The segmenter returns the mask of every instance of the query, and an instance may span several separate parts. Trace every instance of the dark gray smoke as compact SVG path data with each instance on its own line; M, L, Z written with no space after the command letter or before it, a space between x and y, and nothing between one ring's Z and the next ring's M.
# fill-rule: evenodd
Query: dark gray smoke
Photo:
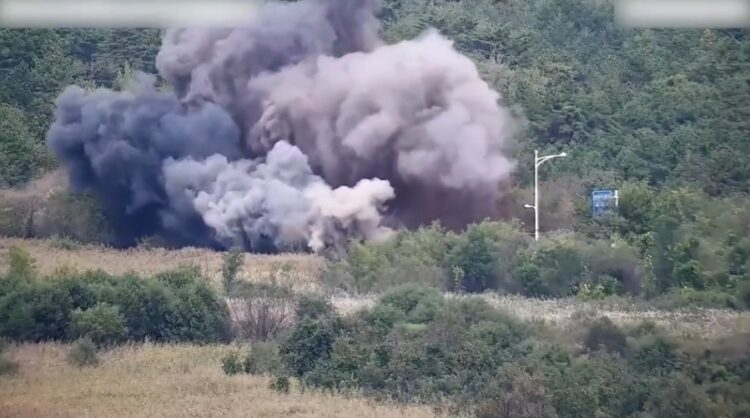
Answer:
M157 59L157 68L175 91L157 91L152 77L140 80L133 92L87 91L71 86L59 97L56 119L49 133L49 143L68 169L73 187L97 191L103 198L124 245L147 234L161 234L177 243L258 249L323 248L351 237L371 240L387 238L391 230L386 226L413 225L438 219L455 227L496 214L501 188L514 166L503 153L513 133L512 118L499 104L500 96L481 80L474 64L435 31L414 40L386 46L378 39L377 2L369 0L308 0L286 4L268 3L247 27L235 29L182 29L168 31Z

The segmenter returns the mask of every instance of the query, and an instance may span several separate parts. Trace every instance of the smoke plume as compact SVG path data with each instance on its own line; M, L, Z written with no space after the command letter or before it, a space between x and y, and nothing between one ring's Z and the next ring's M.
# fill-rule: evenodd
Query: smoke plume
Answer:
M515 165L503 154L513 134L513 120L498 96L480 77L473 62L456 51L451 42L432 30L417 39L386 46L378 37L377 2L373 0L306 0L293 3L267 3L259 16L240 29L179 29L166 32L156 63L161 76L172 89L157 89L156 77L141 75L132 91L66 89L57 100L56 118L47 140L69 171L72 188L95 191L102 197L123 246L145 235L158 234L178 244L270 250L305 248L316 250L353 238L375 240L387 238L395 226L413 226L437 219L456 228L496 213L502 187Z

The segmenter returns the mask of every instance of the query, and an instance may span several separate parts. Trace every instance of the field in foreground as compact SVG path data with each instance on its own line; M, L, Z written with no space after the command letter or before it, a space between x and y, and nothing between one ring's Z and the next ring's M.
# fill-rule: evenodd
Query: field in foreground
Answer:
M144 344L119 347L103 354L100 367L82 369L69 365L66 360L68 345L49 344L27 344L10 347L6 355L20 364L19 372L14 376L0 377L0 417L259 417L367 417L390 418L411 417L418 418L436 416L429 408L405 407L377 403L359 398L293 389L289 394L281 394L269 389L269 378L248 376L226 376L220 368L220 358L233 348L229 346L160 345Z

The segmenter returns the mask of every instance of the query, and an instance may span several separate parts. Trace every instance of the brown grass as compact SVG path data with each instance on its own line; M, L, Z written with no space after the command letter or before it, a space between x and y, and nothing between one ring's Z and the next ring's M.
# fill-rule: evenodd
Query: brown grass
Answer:
M102 366L80 369L66 363L67 346L56 344L30 344L11 347L5 355L20 363L19 373L14 376L0 378L0 417L270 417L371 417L375 418L434 417L434 413L427 407L403 407L392 404L377 403L357 397L327 394L313 391L302 392L293 388L289 394L280 394L268 388L269 377L227 376L221 371L220 358L234 347L228 346L161 345L143 344L117 348L102 355Z
M135 248L127 250L119 250L93 245L81 246L74 249L64 249L53 240L32 240L0 237L0 275L7 270L7 252L10 247L16 245L24 248L34 257L42 275L51 275L58 268L67 267L79 270L92 270L101 269L112 274L119 274L134 272L145 275L149 275L184 265L194 265L200 268L205 276L216 282L220 281L223 256L222 253L205 249L187 248L176 250ZM319 272L322 266L322 259L313 255L299 254L260 255L244 254L243 280L262 281L274 276L281 282L286 282L297 288L313 287L317 285Z

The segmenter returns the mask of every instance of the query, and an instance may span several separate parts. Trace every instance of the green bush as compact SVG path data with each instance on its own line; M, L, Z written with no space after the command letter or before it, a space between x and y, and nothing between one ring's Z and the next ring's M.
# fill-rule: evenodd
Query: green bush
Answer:
M242 373L244 371L242 361L239 354L236 352L231 352L224 356L221 361L222 363L222 369L224 373L231 376Z
M478 224L470 225L464 233L452 239L449 243L450 250L444 257L444 265L452 271L454 280L452 284L456 290L462 290L470 292L481 292L486 290L502 288L509 291L517 291L521 289L513 278L513 273L520 261L519 256L530 244L531 240L529 236L521 231L517 225L498 222L485 222Z
M549 297L560 297L575 294L578 287L584 277L585 271L584 259L580 244L570 239L563 238L552 240L542 241L539 245L527 251L523 256L516 273L521 278L525 293L530 296Z
M295 312L295 317L299 320L303 319L318 320L333 317L335 312L335 308L328 299L323 296L314 294L310 295L304 294L299 297L296 303Z
M37 273L36 262L32 256L23 248L16 246L11 246L8 251L8 262L9 268L8 273L8 277L18 279L31 279L35 277Z
M289 393L290 389L290 379L286 376L278 376L271 381L270 388L273 390L280 393L285 393L283 394Z
M226 303L210 285L196 273L195 269L183 268L161 274L152 279L142 279L133 275L112 276L102 272L90 272L72 274L53 281L17 279L6 277L0 280L0 335L14 340L25 341L60 340L76 338L87 333L98 343L107 344L120 340L120 325L124 325L124 339L135 340L211 342L227 340L231 334L229 312ZM71 322L75 315L76 323ZM86 312L95 307L94 311Z
M96 345L89 338L84 338L76 341L71 348L68 355L68 361L73 365L79 367L94 367L100 365L100 360L97 351Z
M71 327L71 336L74 338L88 338L98 346L102 346L111 345L122 341L127 335L123 317L118 307L105 303L99 303L88 309L84 310L77 310L73 312Z
M73 307L70 296L58 284L45 282L32 282L20 283L15 289L0 297L0 335L14 340L23 341L60 340L67 338Z
M232 249L224 254L222 268L222 281L224 290L227 294L231 294L233 292L237 277L242 268L244 260L244 253L237 249Z
M294 376L301 377L315 368L319 362L327 360L339 330L337 318L318 320L303 319L298 321L288 337L280 346L280 353L283 364Z
M587 350L594 351L602 349L612 353L616 353L620 355L625 355L628 349L626 336L624 332L607 317L602 317L588 327L584 340L584 345Z

